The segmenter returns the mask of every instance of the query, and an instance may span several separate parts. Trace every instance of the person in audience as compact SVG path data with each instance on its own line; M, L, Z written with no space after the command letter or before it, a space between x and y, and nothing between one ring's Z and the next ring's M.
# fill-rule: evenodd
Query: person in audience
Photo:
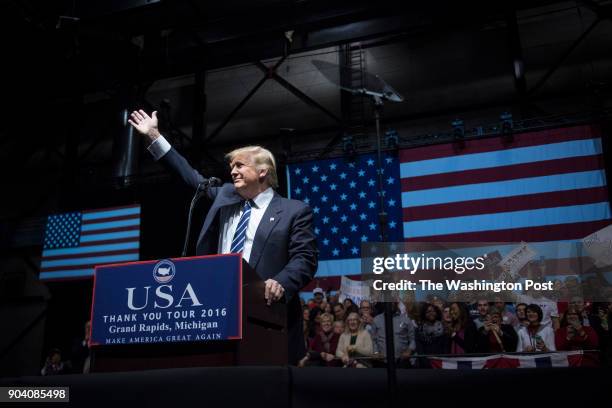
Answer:
M561 321L561 327L555 334L555 342L557 350L569 351L576 350L594 350L598 349L599 345L598 337L596 332L592 327L583 325L582 320L582 315L580 311L577 307L570 305L564 315ZM595 367L599 366L599 359L598 352L584 352L583 357L582 366L589 367Z
M512 326L514 329L518 324L518 320L515 314L509 310L505 301L501 296L495 296L493 304L497 309L501 311L502 315L502 323L508 325Z
M502 311L495 306L490 308L486 317L484 325L478 331L478 339L477 352L489 353L511 352L516 350L518 339L517 334L511 325L503 323Z
M602 365L608 367L612 367L612 334L611 330L612 316L612 303L606 302L598 302L593 305L592 312L590 319L593 328L598 335L601 361Z
M462 303L456 302L451 303L449 311L451 320L449 325L450 347L450 354L462 354L475 352L477 331L474 322L470 317L467 309Z
M324 292L322 288L318 287L316 287L313 291L314 300L315 306L320 306L324 299Z
M517 320L517 324L514 328L517 334L521 327L525 327L529 325L529 323L527 320L526 314L526 310L527 304L523 303L518 303L515 308Z
M543 312L539 305L535 304L529 304L526 308L526 317L529 325L520 329L518 333L518 339L517 352L547 352L556 350L554 332L551 325L542 325Z
M359 313L362 323L367 331L371 334L373 334L373 324L374 318L372 315L372 310L370 302L366 300L362 300L360 303Z
M316 334L306 355L299 363L298 366L302 367L307 366L333 366L338 365L335 355L340 335L333 330L333 315L325 313L320 316L320 322L321 330Z
M360 312L358 307L353 301L353 300L348 297L344 299L343 303L345 311L345 315L347 315L354 312L356 313Z
M345 311L344 305L341 303L337 303L333 305L333 313L336 321L344 321L346 316Z
M590 326L589 313L588 311L589 309L585 303L584 298L580 296L575 296L571 298L568 307L573 308L577 311L579 315L581 320L581 324L584 326Z
M487 299L482 298L477 300L477 310L478 314L473 320L477 330L484 326L489 309L490 305Z
M333 331L339 335L340 335L345 332L345 322L342 320L335 320L333 323Z
M416 355L420 356L442 354L447 354L449 350L449 339L448 334L442 321L442 313L440 309L433 304L426 304L421 307L421 313L418 325L415 331ZM417 361L419 367L424 368L431 368L430 361L426 358L419 358Z
M350 367L363 368L371 365L367 358L373 356L373 344L371 336L367 331L363 329L358 313L353 312L348 315L346 319L346 331L340 336L336 352L336 356L340 358L345 367ZM360 358L366 357L365 360Z
M320 317L323 312L319 307L316 307L310 310L309 323L309 336L312 340L315 336L320 330Z
M365 299L361 301L359 307L359 313L362 317L363 315L363 313L368 313L372 318L372 306L370 301Z
M441 298L437 296L434 295L429 303L430 303L436 307L441 311L444 309L445 305L445 301ZM423 314L421 310L420 312L420 316L423 316Z
M62 354L59 348L55 348L50 351L43 367L41 370L41 375L44 376L57 375L66 374L70 372L70 365L66 362L62 361Z
M308 349L311 336L311 329L312 327L310 323L310 310L309 306L304 306L303 309L303 334L305 346L307 351Z
M442 313L442 322L444 326L448 333L449 329L452 319L450 315L450 305L448 305L443 308Z
M517 295L517 301L528 304L535 304L539 306L542 312L542 317L541 326L551 326L553 331L559 329L559 315L557 302L543 296L542 291L538 290L529 290L531 291Z
M399 306L404 308L404 313L406 314L416 328L418 322L420 313L419 304L414 298L407 297L404 301L399 304Z
M90 372L90 355L89 342L91 327L91 321L87 321L84 326L84 332L82 337L74 340L73 343L71 353L71 364L75 373L84 373L86 374Z
M411 320L406 314L402 314L399 308L399 302L393 302L393 326L395 359L399 360L398 367L408 367L410 357L416 348L414 334L414 326ZM378 357L382 359L386 358L386 344L385 321L384 313L374 317L372 328L372 337L374 345L374 354Z

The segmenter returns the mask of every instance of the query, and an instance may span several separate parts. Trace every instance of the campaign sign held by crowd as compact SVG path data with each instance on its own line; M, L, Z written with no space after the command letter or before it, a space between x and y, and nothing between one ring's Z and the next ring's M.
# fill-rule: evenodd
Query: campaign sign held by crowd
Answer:
M242 267L240 254L216 255L99 266L95 271L92 322L91 345L136 344L213 341L217 340L240 339L242 335L241 313L242 307Z

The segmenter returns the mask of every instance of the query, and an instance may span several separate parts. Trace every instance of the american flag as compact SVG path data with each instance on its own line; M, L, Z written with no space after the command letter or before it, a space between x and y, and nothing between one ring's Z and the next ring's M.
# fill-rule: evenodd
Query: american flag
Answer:
M595 126L585 125L565 128L515 134L510 141L501 137L466 141L461 145L453 143L399 150L399 158L387 155L384 160L385 201L388 217L389 242L409 241L420 242L535 242L578 240L610 224L611 217L602 151L601 130ZM352 275L360 273L359 250L361 242L379 241L375 155L358 156L353 164L342 159L308 162L287 166L290 197L308 202L315 213L315 228L321 253L317 278L305 291L319 286L338 290L341 275Z
M538 368L561 367L582 367L585 358L591 362L594 356L597 361L595 354L579 350L577 351L525 355L511 354L502 354L479 357L428 357L432 368L445 369L481 369L504 368Z
M602 152L601 137L598 128L590 126L575 127L516 134L512 142L506 142L500 137L465 142L463 149L453 143L427 147L401 150L400 157L404 239L412 241L463 242L533 242L580 239L610 223L610 210Z
M308 203L314 213L314 229L320 250L317 277L322 278L328 277L325 287L332 286L336 289L340 286L340 275L360 275L361 242L380 242L379 215L380 199L378 183L377 158L374 154L357 155L352 161L343 158L304 162L287 167L289 197ZM399 165L397 155L385 154L382 159L383 195L388 216L386 226L388 241L393 242L403 241L402 214L400 191ZM317 285L316 281L304 290L308 291Z
M40 280L89 277L94 275L94 266L105 264L139 260L140 212L140 204L131 206L108 208L78 212L51 215L47 218L41 264Z

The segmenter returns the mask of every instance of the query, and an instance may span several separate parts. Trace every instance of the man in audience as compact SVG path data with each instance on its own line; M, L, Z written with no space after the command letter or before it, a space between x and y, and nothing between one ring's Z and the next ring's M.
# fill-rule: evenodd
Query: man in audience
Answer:
M484 326L487 314L488 314L489 308L489 304L488 300L482 298L477 300L477 309L478 313L476 317L476 318L473 319L476 326L476 329L479 329Z
M415 327L407 314L400 314L399 303L394 301L393 308L393 323L394 343L395 357L400 360L399 367L408 367L410 357L416 348L415 337ZM385 359L386 355L386 338L384 313L376 316L373 321L372 328L374 348L375 355Z
M332 309L336 321L344 321L345 319L345 309L342 303L338 303L334 304Z

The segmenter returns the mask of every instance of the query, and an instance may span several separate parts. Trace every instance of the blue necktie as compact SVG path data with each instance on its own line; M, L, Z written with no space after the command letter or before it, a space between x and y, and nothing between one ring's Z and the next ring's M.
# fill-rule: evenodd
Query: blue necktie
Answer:
M246 200L244 204L242 214L239 221L232 241L230 253L242 253L244 249L244 245L246 237L246 231L248 227L250 217L251 209L251 204L250 200Z

